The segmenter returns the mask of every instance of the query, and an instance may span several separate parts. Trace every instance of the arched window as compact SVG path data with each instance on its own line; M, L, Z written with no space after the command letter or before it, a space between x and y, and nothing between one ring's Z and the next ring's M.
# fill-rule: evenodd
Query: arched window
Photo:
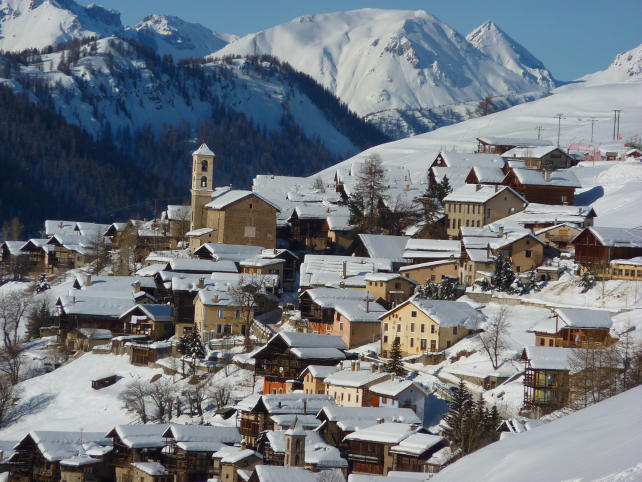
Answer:
M298 451L300 448L300 439L297 439L296 442L296 450Z
M295 461L294 465L297 466L299 466L299 456L297 455L295 455Z
M204 175L202 178L201 176L201 187L207 187L207 179Z
M208 168L208 161L206 160L202 160L201 163L201 168L202 172L207 172Z

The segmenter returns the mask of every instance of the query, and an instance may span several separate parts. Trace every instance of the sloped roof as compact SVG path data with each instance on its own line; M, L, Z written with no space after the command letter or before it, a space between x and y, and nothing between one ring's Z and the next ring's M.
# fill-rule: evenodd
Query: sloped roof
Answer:
M444 202L485 203L491 199L507 191L511 193L526 205L528 201L508 186L493 186L469 184L465 184L452 192L444 198Z
M562 370L569 370L570 368L569 356L573 354L573 349L566 348L535 346L529 346L525 348L527 358L530 362L532 368L537 369Z
M308 333L303 333L282 331L272 338L281 337L289 347L314 348L328 348L347 349L347 346L340 336L332 335Z
M354 440L376 442L391 444L398 444L419 430L418 426L405 423L385 422L361 429L359 429L345 437L344 440Z
M638 248L642 247L642 228L601 227L592 226L588 228L604 246Z
M51 431L44 431L36 430L29 433L18 445L30 438L32 439L45 459L50 462L55 462L73 457L79 454L79 448L89 454L104 455L112 450L112 441L105 436L104 433L96 432ZM80 442L82 439L82 448Z
M100 316L105 317L120 318L120 315L136 304L133 297L127 298L93 297L78 294L74 296L62 296L58 298L57 305L61 306L65 314L70 315Z
M425 389L411 380L403 380L393 379L379 383L369 388L371 392L388 397L397 397L406 390L413 387L424 394L425 396L429 396Z
M402 422L416 424L421 422L417 415L412 409L408 408L368 407L340 407L335 405L333 406L326 406L321 409L319 416L324 415L329 421L334 422L344 431L352 431L374 425L378 419L389 422Z
M177 424L171 423L161 435L165 438L172 438L177 442L202 442L226 444L240 443L241 437L238 428L227 426L211 426L191 424Z
M149 475L154 476L162 476L170 474L165 467L161 463L157 462L132 462L131 465L135 468Z
M218 210L222 209L247 197L254 196L276 209L277 212L280 211L280 207L274 203L255 192L247 190L229 190L217 196L212 198L212 200L204 206L207 208Z
M366 296L371 300L374 301L374 296L364 289L342 288L313 288L305 291L300 295L309 296L312 301L321 308L334 308L337 303L342 300L352 300L354 301L365 300Z
M415 433L401 441L398 445L391 447L390 451L393 453L398 453L414 455L418 456L422 454L443 441L444 439L440 436L429 434Z
M545 180L544 172L532 169L514 168L512 170L521 184L526 185L554 186L559 187L567 187L580 188L581 184L573 172L566 170L562 170L550 171L550 181Z
M470 330L478 329L480 324L486 320L486 316L481 312L475 309L470 305L464 302L439 300L432 300L424 299L414 296L386 313L386 315L393 312L409 303L416 307L425 314L442 327L450 327L463 326Z
M305 435L305 463L322 467L347 467L347 461L341 457L339 450L333 446L328 444L318 432L307 430L305 431L301 429L293 435ZM291 435L290 430L277 430L275 431L267 431L266 436L270 444L270 448L276 453L284 453L286 446L286 435ZM296 479L286 479L290 481Z
M555 312L564 323L570 327L577 328L605 328L610 329L612 326L612 321L610 312L606 310L580 309L575 308L556 308Z
M158 322L170 322L172 318L173 312L171 305L167 304L138 304L133 306L122 314L119 318L123 318L135 311L140 310L151 320Z
M120 438L123 444L129 448L153 448L164 447L166 442L162 436L170 426L169 424L125 424L116 426L104 437L110 437L116 435Z
M402 252L410 238L409 236L378 235L376 234L365 234L359 234L359 238L371 258L386 258L395 261L403 261Z
M362 387L378 380L388 379L392 376L388 373L373 372L369 370L350 370L346 369L337 371L327 376L324 380L324 384L347 387Z
M212 150L208 147L206 143L202 143L199 148L192 153L194 155L202 155L213 156L215 155Z
M515 147L509 150L502 154L503 157L514 158L533 158L538 159L546 155L555 150L563 151L554 145L540 145L535 147L531 146L523 146Z
M525 147L546 146L551 145L551 141L546 140L537 139L521 138L499 137L491 136L485 136L481 137L477 137L478 141L482 142L489 145L514 146L517 147Z
M505 177L504 172L501 167L495 167L475 166L470 169L474 172L477 179L480 183L498 184L502 182Z

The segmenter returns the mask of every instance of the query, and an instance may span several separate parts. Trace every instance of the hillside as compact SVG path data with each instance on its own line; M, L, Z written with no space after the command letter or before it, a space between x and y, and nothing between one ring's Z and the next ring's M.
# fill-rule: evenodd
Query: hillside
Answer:
M296 69L306 73L333 92L355 112L396 136L414 134L470 117L477 101L486 95L494 96L498 106L503 107L524 101L526 92L533 98L542 95L554 85L551 74L523 48L497 30L493 35L503 48L497 60L487 54L490 48L472 44L449 26L424 11L363 9L354 11L302 16L290 22L238 39L212 55L218 57L229 55L269 54L288 62ZM510 65L504 65L505 56L511 57Z
M433 480L440 481L483 480L489 482L514 481L570 480L633 481L642 478L642 466L640 455L642 444L642 415L639 408L642 397L642 387L637 387L594 405L526 432L511 436L487 446L463 458L436 475Z

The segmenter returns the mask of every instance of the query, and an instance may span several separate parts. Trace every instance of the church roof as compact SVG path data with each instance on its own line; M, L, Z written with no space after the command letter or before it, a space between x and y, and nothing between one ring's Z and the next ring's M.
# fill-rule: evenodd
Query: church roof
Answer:
M205 155L214 156L214 154L212 150L204 143L198 148L198 149L193 152L193 155Z
M280 211L278 206L267 199L254 192L245 190L229 190L221 192L223 193L217 196L215 191L211 201L204 206L207 208L220 210L228 206L249 196L254 196L258 198L274 208L278 211Z

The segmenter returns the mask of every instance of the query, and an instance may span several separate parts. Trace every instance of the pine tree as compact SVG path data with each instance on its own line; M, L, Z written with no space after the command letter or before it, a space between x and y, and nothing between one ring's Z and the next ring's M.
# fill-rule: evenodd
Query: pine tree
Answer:
M498 256L495 260L495 265L494 272L491 278L491 283L496 290L510 293L514 291L513 284L516 278L515 274L509 261L503 256Z
M439 285L433 283L428 279L424 285L417 286L416 291L416 297L423 299L437 299L439 295Z
M386 371L394 374L400 376L405 376L406 372L403 366L402 360L402 356L399 341L398 339L395 339L392 345L390 355L390 360L386 363L385 368Z
M585 293L591 289L595 286L595 278L589 269L585 269L577 285L582 288L582 293Z
M439 286L439 299L444 300L456 300L456 286L452 279L446 276Z
M464 384L463 379L459 385L453 392L452 398L448 402L448 411L444 420L447 426L444 430L444 436L449 442L452 450L461 449L466 438L465 434L466 430L466 421L472 405L471 395Z
M435 196L439 201L439 203L443 205L444 198L450 194L453 190L450 185L448 177L445 175L441 182L436 184L434 187Z
M201 340L198 330L192 330L190 334L189 344L189 348L190 354L193 360L197 359L201 359L205 358L206 354L205 348Z
M39 277L37 282L36 285L36 293L41 293L49 289L50 289L50 285L49 285L46 273L42 273Z

